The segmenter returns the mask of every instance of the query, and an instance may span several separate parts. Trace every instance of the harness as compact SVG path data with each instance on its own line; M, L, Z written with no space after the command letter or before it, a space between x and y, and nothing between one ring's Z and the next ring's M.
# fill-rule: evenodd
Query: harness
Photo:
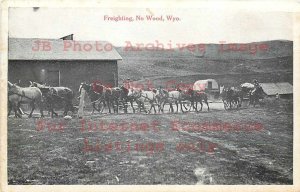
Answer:
M53 88L49 90L51 96L55 96L63 100L66 100L66 98L58 95L58 92L55 88L51 87ZM53 90L56 90L55 91L55 93L53 93L53 91L51 91Z
M8 96L15 95L17 95L21 97L22 99L23 97L28 99L31 100L35 100L25 95L25 91L22 91L22 94L17 93L15 92L9 91L8 94Z
M168 93L166 94L162 95L164 94L161 94L163 99L170 99L179 100L181 99L177 99L174 97L170 97ZM167 95L167 98L166 96Z
M136 96L133 96L136 98L134 99L144 98L148 100L148 101L152 101L153 100L149 98L147 92L146 94L145 92L146 96L142 95L142 92L136 93ZM157 99L155 95L155 101Z

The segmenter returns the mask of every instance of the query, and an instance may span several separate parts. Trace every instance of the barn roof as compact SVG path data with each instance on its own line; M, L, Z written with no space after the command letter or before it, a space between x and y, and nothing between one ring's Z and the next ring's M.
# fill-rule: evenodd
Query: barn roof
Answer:
M114 48L109 46L111 45L109 42L101 41L78 41L58 39L48 39L26 38L9 38L9 60L121 60L122 58L118 52ZM51 50L47 51L34 51L33 48L38 40L43 41L49 42L51 45ZM78 45L76 50L73 50L75 43L76 43L81 46L81 51L79 51L79 47ZM89 45L86 44L92 45L92 49L86 52L83 48L84 45L87 45L85 50L89 50ZM68 46L71 45L71 47L64 50L64 45ZM98 46L98 51L96 48L96 42L97 42ZM104 46L107 46L105 50Z
M282 82L280 83L260 83L260 84L264 91L267 95L276 95L277 93L281 95L284 94L293 94L293 87L290 83L286 82Z

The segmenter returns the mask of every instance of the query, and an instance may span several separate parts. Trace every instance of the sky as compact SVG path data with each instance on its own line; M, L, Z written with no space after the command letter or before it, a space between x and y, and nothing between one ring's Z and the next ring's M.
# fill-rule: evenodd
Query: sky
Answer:
M143 8L42 8L37 9L29 8L9 8L9 37L30 38L59 38L70 34L74 34L74 40L95 40L108 41L117 46L125 46L128 41L133 44L140 43L152 43L157 41L164 43L218 43L222 41L229 43L245 43L278 39L285 40L293 40L292 27L292 14L287 12L269 12L265 11L255 12L247 10L231 10L219 8L193 9L173 9ZM133 17L134 22L122 21L118 21L103 19L109 17ZM146 17L152 15L156 17L163 17L165 21L148 21ZM173 22L167 20L166 15L171 15L180 19ZM144 21L137 21L136 16L144 17Z

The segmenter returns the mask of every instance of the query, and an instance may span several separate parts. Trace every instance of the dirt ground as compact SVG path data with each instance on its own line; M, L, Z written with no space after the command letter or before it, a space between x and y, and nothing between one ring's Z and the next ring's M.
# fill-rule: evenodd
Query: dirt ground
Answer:
M265 102L263 106L251 107L245 106L238 110L225 111L220 103L211 103L211 110L208 112L205 105L202 112L176 113L172 114L168 112L167 106L164 114L131 114L96 114L92 116L86 110L86 116L82 119L65 120L61 117L52 119L48 117L40 119L38 114L34 114L35 118L28 119L25 114L22 119L17 119L12 116L8 118L8 184L151 184L289 184L293 184L293 100L274 100L270 99Z

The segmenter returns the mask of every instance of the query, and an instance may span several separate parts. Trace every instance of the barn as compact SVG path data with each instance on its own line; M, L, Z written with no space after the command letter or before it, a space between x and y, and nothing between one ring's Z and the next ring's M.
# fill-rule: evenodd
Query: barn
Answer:
M70 88L75 91L79 88L81 82L88 82L99 81L108 86L117 86L118 82L118 60L122 59L119 54L109 42L99 41L73 41L73 35L57 39L45 39L23 38L9 38L8 73L8 80L13 83L17 83L21 86L29 86L29 81L33 81L46 84L52 86L65 86Z
M277 83L260 83L261 86L266 95L270 97L274 97L278 94L281 98L292 98L293 96L293 87L290 83L286 82L279 82Z

